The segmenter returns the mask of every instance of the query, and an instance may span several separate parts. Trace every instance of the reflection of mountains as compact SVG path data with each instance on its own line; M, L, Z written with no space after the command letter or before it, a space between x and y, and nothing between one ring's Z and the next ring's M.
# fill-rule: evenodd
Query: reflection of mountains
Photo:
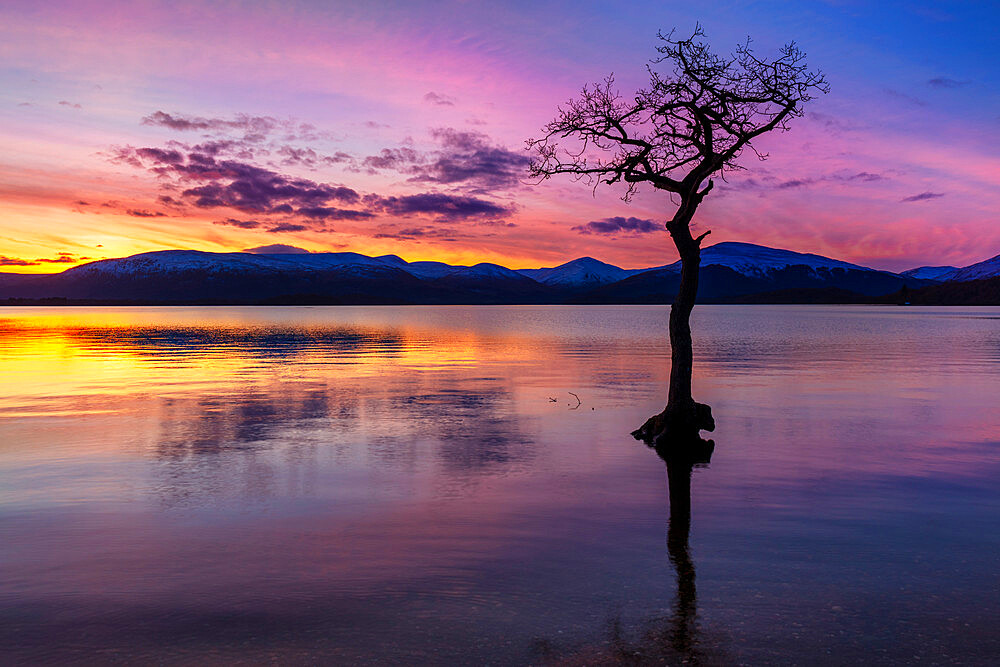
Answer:
M265 328L129 327L117 329L89 328L57 330L89 352L138 354L191 384L172 381L164 395L157 395L163 375L156 375L150 388L156 430L150 452L162 464L158 490L171 504L216 495L261 499L272 495L281 475L292 475L307 495L318 468L342 466L372 458L381 461L380 469L427 467L444 470L452 477L491 475L530 459L534 445L521 429L510 391L502 378L469 378L460 374L424 371L394 364L360 372L358 364L423 353L402 334L386 330ZM210 378L197 372L200 360L210 367L219 356L238 362L217 367ZM450 347L444 343L428 353L446 359ZM262 369L244 359L277 359ZM171 370L168 359L182 357L184 364Z
M156 356L169 355L213 355L237 352L258 357L285 357L306 352L325 352L391 355L407 347L407 339L402 333L384 329L273 327L192 327L60 328L57 332L72 339L81 347L109 349Z

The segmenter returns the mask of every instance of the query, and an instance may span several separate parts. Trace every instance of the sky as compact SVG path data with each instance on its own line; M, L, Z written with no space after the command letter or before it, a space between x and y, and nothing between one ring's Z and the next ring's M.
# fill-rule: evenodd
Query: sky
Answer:
M663 227L675 208L664 192L643 189L628 203L612 185L594 188L566 177L537 183L526 178L526 143L583 87L612 74L624 95L646 85L658 29L690 32L699 21L713 49L725 54L748 36L764 55L793 39L829 81L831 92L810 102L788 132L768 135L758 145L769 156L720 181L701 206L693 224L714 242L740 241L815 253L895 272L921 265L966 265L1000 254L1000 77L995 47L1000 4L853 1L673 3L653 2L341 2L5 1L0 7L0 271L50 273L96 259L178 248L228 252L272 244L466 264L488 261L515 268L550 266L587 255L627 268L663 265L678 257Z

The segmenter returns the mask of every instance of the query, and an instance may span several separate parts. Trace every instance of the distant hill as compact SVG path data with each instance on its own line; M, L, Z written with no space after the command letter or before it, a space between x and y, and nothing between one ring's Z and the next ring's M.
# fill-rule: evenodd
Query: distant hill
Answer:
M831 289L844 294L848 303L855 303L898 291L904 286L917 287L928 284L927 282L869 269L851 269L787 265L781 268L770 267L755 269L742 265L744 272L716 264L702 265L699 281L698 301L702 303L738 303L749 302L746 297L792 290L798 303L829 303ZM621 281L585 292L572 299L577 303L671 303L680 283L680 273L671 267L638 273ZM780 302L789 302L787 293Z
M862 271L873 271L873 269L813 254L803 253L740 242L724 242L704 248L701 254L702 266L716 265L723 266L749 277L766 277L773 272L795 266L802 266L815 270L831 270L836 269ZM678 261L664 268L680 270L681 263Z
M954 281L966 281L986 279L1000 276L1000 254L991 258L981 262L959 269L953 273L949 274L941 280Z
M902 271L899 275L928 280L943 281L947 280L949 276L954 274L960 270L958 267L948 266L925 266Z
M263 304L290 303L342 304L611 303L671 303L680 282L680 263L643 269L625 269L585 256L555 267L512 270L496 264L457 266L431 261L408 262L395 255L371 257L357 253L269 253L214 253L185 250L161 251L93 262L51 275L0 274L0 300L54 303L154 303ZM745 243L725 242L703 249L699 299L702 303L804 303L859 302L883 300L905 288L915 292L939 281L923 268L899 275L820 256ZM1000 269L1000 259L996 258L956 271L977 274Z
M989 259L964 267L940 266L926 266L904 271L900 275L933 280L939 282L961 282L985 279L995 277L1000 277L1000 254Z
M558 287L580 288L597 286L616 282L647 269L627 270L611 265L589 257L582 257L556 267L535 269L520 269L518 272L543 284Z
M991 306L1000 305L1000 276L969 281L951 281L888 295L879 300L888 303L908 303L912 305L946 305Z

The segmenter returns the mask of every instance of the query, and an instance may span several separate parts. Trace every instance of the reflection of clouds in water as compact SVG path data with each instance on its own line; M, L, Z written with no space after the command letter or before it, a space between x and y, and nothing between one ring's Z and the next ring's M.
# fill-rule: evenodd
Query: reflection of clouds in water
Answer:
M260 501L279 495L312 493L321 468L350 468L376 458L382 470L436 468L446 474L435 483L448 486L454 479L499 474L530 459L532 443L522 430L504 379L400 368L376 374L352 372L351 355L372 354L383 360L404 349L404 337L388 332L359 332L347 330L208 330L147 328L104 331L94 329L70 331L70 335L89 349L126 350L148 356L168 355L187 358L195 368L221 351L238 350L240 357L297 357L293 365L275 364L242 380L238 369L210 386L174 387L169 394L153 398L157 430L147 450L158 464L154 471L156 494L170 507L226 497ZM436 354L448 357L447 341L440 343ZM345 363L330 364L332 358Z
M315 479L323 470L326 478L379 461L378 471L425 469L438 487L464 486L473 478L501 474L531 459L532 442L520 427L508 375L493 373L471 375L464 369L474 363L496 363L495 357L476 358L485 344L494 355L509 339L451 331L428 332L388 327L326 326L150 326L21 326L9 323L0 329L0 345L27 350L40 343L58 346L90 364L88 373L74 376L85 388L75 400L81 406L96 402L143 414L150 430L133 440L158 463L154 469L156 494L170 505L193 503L209 498L239 498L256 501L308 492L309 485L288 489L302 479ZM128 371L117 394L107 369L122 362Z
M354 414L357 402L340 402L336 411L330 409L331 397L326 391L311 389L293 392L264 392L252 387L245 393L220 394L202 398L195 394L161 398L157 434L148 451L157 463L154 472L156 493L168 507L202 502L213 497L237 497L247 501L263 501L280 493L310 497L315 487L315 463L321 443L315 438L298 439L285 435L290 428L328 418L332 414ZM284 484L280 490L275 488L280 479Z
M229 451L249 451L265 446L276 430L291 424L326 418L336 415L340 418L350 418L357 413L357 400L352 396L331 396L328 388L291 391L264 392L257 388L249 388L246 393L218 394L207 398L192 394L179 398L175 396L162 398L160 420L161 431L155 449L156 457L166 459L179 459L204 454L217 454Z
M517 427L519 417L512 407L510 395L497 382L489 382L496 385L494 391L469 393L459 388L443 388L435 393L404 397L398 408L416 420L415 429L420 436L431 436L440 442L438 457L446 469L456 472L483 472L517 462L522 462L529 458L528 447L533 444Z
M88 317L62 309L33 310L0 330L0 462L5 493L4 576L16 585L0 604L0 644L25 646L23 663L41 663L51 654L84 660L104 646L133 661L194 662L208 653L232 662L268 655L281 662L307 662L321 655L347 662L445 661L589 664L698 661L705 663L807 662L818 645L851 662L865 662L872 636L893 637L884 659L896 663L947 655L969 663L998 652L995 628L996 462L997 321L927 314L914 323L911 309L853 309L707 307L696 309L701 395L718 410L723 465L694 479L692 549L667 519L664 469L626 435L665 398L666 309L575 309L131 309L90 309ZM580 394L584 408L569 412L567 390ZM940 631L943 613L963 621ZM63 321L64 329L16 324ZM842 337L836 326L874 334Z
M160 418L160 433L151 452L157 460L158 492L171 505L219 495L242 497L249 500L264 500L275 493L275 485L290 474L297 479L316 479L320 468L349 468L366 459L377 459L383 471L432 468L444 475L436 483L446 485L455 480L502 474L529 461L534 443L521 430L508 393L499 387L492 391L470 392L456 388L443 388L438 392L419 395L396 395L391 386L378 385L375 395L365 394L365 386L376 382L367 380L340 391L332 387L285 391L280 393L215 396L211 398L169 399ZM308 495L312 486L302 486L298 492ZM281 488L282 496L291 490Z

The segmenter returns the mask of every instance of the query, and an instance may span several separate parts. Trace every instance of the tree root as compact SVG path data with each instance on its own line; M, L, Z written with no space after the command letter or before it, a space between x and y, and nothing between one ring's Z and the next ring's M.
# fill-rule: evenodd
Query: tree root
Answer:
M700 431L714 431L715 425L710 406L692 401L685 406L668 406L662 412L649 418L642 426L631 434L635 439L640 440L653 447L674 447L697 442L704 442L700 436Z

